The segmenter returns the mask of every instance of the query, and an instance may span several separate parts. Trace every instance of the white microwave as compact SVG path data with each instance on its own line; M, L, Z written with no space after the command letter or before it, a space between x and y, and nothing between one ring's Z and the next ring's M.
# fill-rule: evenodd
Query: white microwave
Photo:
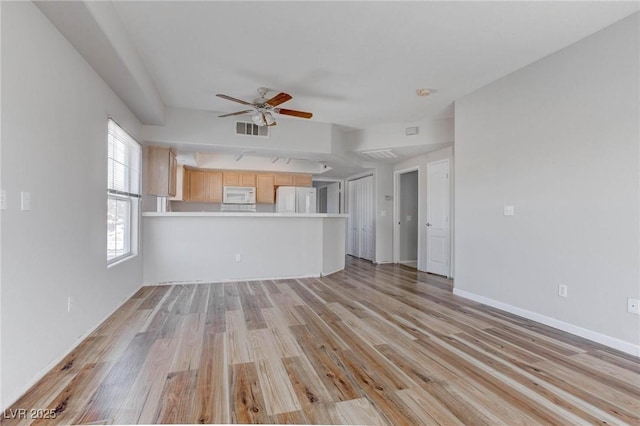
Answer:
M256 191L255 187L245 187L223 186L223 203L228 204L256 204Z

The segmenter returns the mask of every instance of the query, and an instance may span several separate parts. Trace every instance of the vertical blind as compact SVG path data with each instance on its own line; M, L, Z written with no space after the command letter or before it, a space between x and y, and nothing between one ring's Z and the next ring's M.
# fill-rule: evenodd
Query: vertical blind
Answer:
M108 122L108 192L122 195L139 197L141 193L140 186L140 181L141 147L136 141L119 126L111 119Z

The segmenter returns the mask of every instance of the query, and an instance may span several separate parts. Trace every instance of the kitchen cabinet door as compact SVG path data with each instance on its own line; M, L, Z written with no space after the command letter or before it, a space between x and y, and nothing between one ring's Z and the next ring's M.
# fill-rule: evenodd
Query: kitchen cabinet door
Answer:
M238 172L229 172L225 171L224 173L223 171L223 186L240 186L240 173Z
M182 197L183 201L189 201L190 199L190 178L191 170L185 167L184 169L183 167L182 188Z
M256 187L256 174L254 173L241 172L239 175L239 186L248 187Z
M275 182L274 182L276 186L293 186L293 175L281 173L275 175Z
M189 190L189 194L188 201L196 201L203 202L207 201L207 185L206 172L194 170L190 170L188 174L189 176L188 182Z
M274 175L265 175L259 174L256 179L257 183L256 196L256 202L262 204L275 204L275 194Z
M175 196L176 190L177 163L175 154L170 148L160 147L148 147L147 153L146 164L147 194L159 196Z
M293 176L294 184L294 186L309 187L313 186L312 185L312 179L311 175L305 174L298 174Z
M219 172L206 172L206 188L207 186L206 201L208 202L221 203L223 198L223 173Z

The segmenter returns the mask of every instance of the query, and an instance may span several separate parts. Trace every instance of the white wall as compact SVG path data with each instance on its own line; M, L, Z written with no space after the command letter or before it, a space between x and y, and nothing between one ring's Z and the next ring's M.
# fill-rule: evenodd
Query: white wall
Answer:
M456 290L510 306L555 324L628 351L640 353L640 317L626 312L627 297L640 297L639 200L640 196L639 133L639 17L638 13L622 21L487 86L458 101L455 106L456 208ZM568 298L558 298L558 283L568 284ZM503 217L504 204L515 205L515 217Z
M446 119L429 120L425 120L409 123L404 123L382 124L362 130L349 133L349 143L351 151L362 151L378 149L390 149L396 147L403 147L415 145L436 145L453 142L454 138L454 125L453 118L444 118ZM419 127L419 133L415 135L406 136L406 127Z
M170 216L144 216L143 221L144 283L153 284L175 281L194 281L217 282L236 280L269 279L318 276L328 274L344 268L346 217L328 217L301 215L292 215L292 217L254 216L249 215L223 216L174 215ZM236 261L236 254L240 254L240 261Z
M107 115L111 115L133 135L140 134L140 124L108 87L31 2L2 2L2 91L2 187L7 193L7 210L2 212L2 269L1 273L2 365L0 407L5 408L21 395L34 381L72 348L80 337L92 329L141 285L141 256L108 269L106 265L106 141ZM20 211L20 191L31 192L31 211ZM67 314L67 296L74 297L74 309Z
M375 188L375 203L377 211L375 217L376 236L375 239L375 263L385 263L393 261L393 166L386 163L378 163L375 168L374 182ZM385 198L389 195L389 199Z
M445 159L450 159L451 175L454 179L450 179L451 185L451 197L450 216L454 218L453 187L455 179L453 153L453 147L449 147L430 152L422 155L407 159L394 165L394 171L398 171L415 168L418 168L419 176L418 188L419 193L418 236L418 269L426 272L427 258L427 252L426 248L427 236L427 231L426 227L427 219L427 178L426 167L429 162L439 161ZM454 277L454 270L453 247L452 247L450 267L450 276ZM452 226L452 243L453 241L454 226Z

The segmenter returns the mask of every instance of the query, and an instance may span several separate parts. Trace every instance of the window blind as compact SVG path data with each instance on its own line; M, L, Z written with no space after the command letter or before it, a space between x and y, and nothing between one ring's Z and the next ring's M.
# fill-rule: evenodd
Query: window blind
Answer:
M109 118L108 125L108 191L112 193L136 197L140 197L141 193L140 182L141 146L134 139L112 120Z

